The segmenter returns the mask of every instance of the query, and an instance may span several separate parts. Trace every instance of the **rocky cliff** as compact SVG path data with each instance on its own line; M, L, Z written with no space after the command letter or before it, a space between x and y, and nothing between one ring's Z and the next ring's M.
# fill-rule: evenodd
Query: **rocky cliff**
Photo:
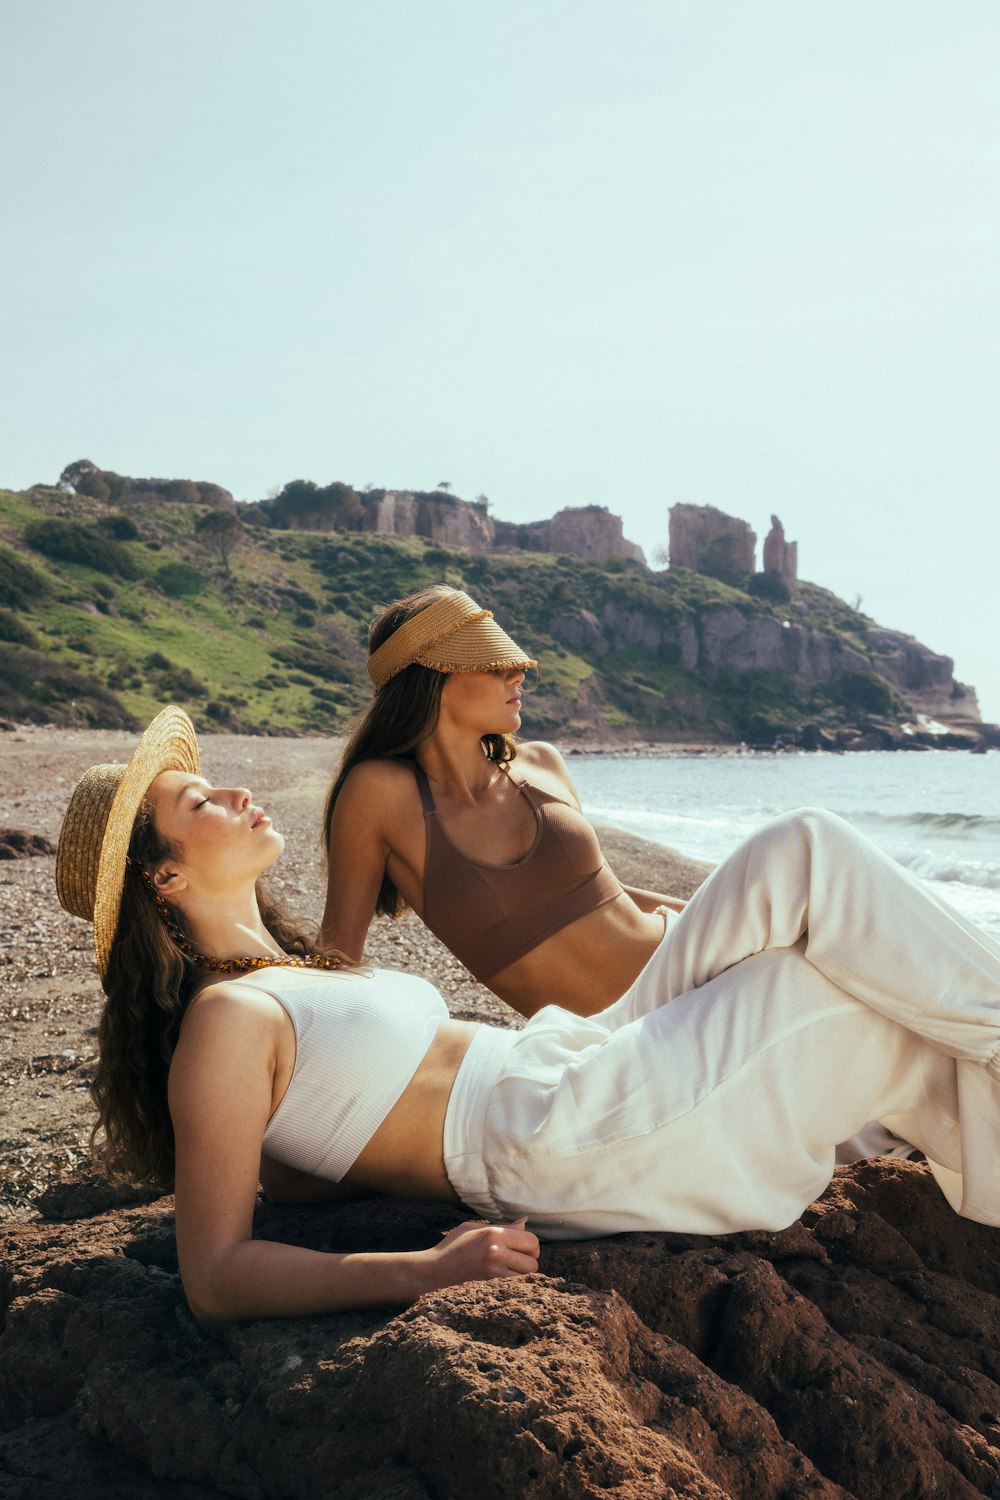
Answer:
M756 535L746 521L727 515L714 507L682 504L676 504L669 509L669 551L671 568L682 568L729 582L745 581L753 574L755 566Z
M495 526L485 507L446 495L431 494L427 495L406 491L388 491L371 496L362 496L363 511L361 529L375 534L423 538L433 543L471 552L489 552L495 544Z
M512 551L519 550L566 555L601 561L617 558L634 560L644 564L644 555L640 547L624 538L621 518L601 506L565 507L549 520L523 524L500 522L496 523L496 546L498 550Z

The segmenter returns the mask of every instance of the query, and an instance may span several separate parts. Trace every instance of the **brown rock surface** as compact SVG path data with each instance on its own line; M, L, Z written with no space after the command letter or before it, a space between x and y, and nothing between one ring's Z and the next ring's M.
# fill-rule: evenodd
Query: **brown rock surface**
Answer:
M643 1234L545 1248L538 1276L437 1292L408 1310L212 1326L191 1317L178 1282L170 1200L126 1198L81 1169L90 1114L86 1090L99 997L86 928L55 905L51 856L7 863L0 878L0 1161L0 1497L4 1500L199 1500L212 1495L350 1500L491 1500L612 1496L622 1500L776 1500L844 1496L883 1500L1000 1495L1000 1235L953 1216L923 1166L881 1160L842 1169L821 1201L786 1232L714 1238ZM205 771L219 781L247 780L291 837L281 879L292 904L315 912L322 880L314 833L333 744L205 736ZM53 839L73 782L88 764L128 753L130 735L35 729L5 735L6 819ZM460 1216L448 1207L374 1199L332 1208L258 1209L257 1233L335 1250L425 1246ZM406 920L374 933L373 958L429 974L460 1016L507 1015L415 922ZM612 861L624 879L686 893L703 872L633 838L601 830Z
M136 1475L238 1496L479 1497L698 1497L702 1500L853 1496L868 1500L996 1495L1000 1481L1000 1236L952 1216L924 1166L884 1161L843 1168L826 1196L788 1231L713 1238L643 1234L545 1248L538 1276L470 1285L426 1296L407 1311L211 1325L190 1316L177 1278L170 1201L107 1209L83 1220L8 1225L0 1234L0 1288L6 1313L0 1351L0 1483L30 1476L56 1484L68 1455L87 1452L87 1484L61 1493L95 1496ZM428 1244L459 1215L441 1206L375 1199L336 1208L259 1209L257 1233L322 1249L407 1248ZM86 1179L77 1179L78 1208L86 1207Z

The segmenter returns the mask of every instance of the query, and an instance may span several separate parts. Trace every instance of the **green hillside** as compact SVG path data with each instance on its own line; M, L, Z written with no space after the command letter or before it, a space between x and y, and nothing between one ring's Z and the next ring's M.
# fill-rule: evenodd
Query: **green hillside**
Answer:
M102 501L39 486L23 493L0 492L0 715L12 720L135 727L169 700L187 706L200 725L259 733L337 732L369 697L364 645L367 622L380 605L421 585L441 580L465 588L489 607L540 660L539 683L526 720L534 735L762 740L810 721L840 724L865 709L891 714L903 701L879 675L855 670L871 622L826 591L806 584L794 604L767 601L697 573L651 571L634 562L594 563L564 556L462 553L413 539L240 525L228 556L220 533L205 529L206 507L186 502L114 507ZM708 675L684 668L685 641L723 617L749 622L784 621L852 654L855 669L809 690L785 672L721 669Z

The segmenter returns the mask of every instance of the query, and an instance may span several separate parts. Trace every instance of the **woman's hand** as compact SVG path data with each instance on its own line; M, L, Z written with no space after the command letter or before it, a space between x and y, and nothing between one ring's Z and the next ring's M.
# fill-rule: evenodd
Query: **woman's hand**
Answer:
M536 1235L525 1228L525 1221L521 1219L508 1226L473 1221L460 1224L446 1234L438 1245L427 1251L417 1252L427 1277L424 1290L435 1290L465 1282L530 1273L538 1270L539 1243Z

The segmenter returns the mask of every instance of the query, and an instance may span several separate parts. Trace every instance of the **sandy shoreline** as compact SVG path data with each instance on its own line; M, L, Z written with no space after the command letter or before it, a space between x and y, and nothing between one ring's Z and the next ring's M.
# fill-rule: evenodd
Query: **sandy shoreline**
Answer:
M92 1116L87 1087L94 1056L94 1031L102 997L92 962L89 925L62 912L55 894L52 856L0 861L0 1219L31 1217L36 1192L83 1157ZM274 738L210 734L199 736L206 775L222 784L249 784L289 840L274 882L294 910L315 918L323 907L324 867L318 838L324 794L342 742L332 737ZM134 733L106 730L63 730L45 726L28 726L0 735L0 761L3 771L0 825L56 840L64 810L78 777L93 763L127 759L136 741ZM380 918L372 928L366 956L374 963L421 973L439 986L455 1016L516 1024L514 1014L483 987L414 917L391 922ZM623 881L685 896L698 885L707 866L603 824L599 835L610 863Z

